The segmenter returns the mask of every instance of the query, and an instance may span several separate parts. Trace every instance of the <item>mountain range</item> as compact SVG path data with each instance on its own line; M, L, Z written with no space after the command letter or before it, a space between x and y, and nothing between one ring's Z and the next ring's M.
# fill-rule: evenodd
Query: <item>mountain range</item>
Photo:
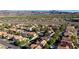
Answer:
M36 14L79 14L79 12L70 12L62 10L63 11L59 10L0 10L0 16L24 16Z

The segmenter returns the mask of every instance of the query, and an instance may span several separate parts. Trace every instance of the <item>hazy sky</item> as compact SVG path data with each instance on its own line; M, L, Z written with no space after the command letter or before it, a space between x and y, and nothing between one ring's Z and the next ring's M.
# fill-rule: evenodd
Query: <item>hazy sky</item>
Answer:
M79 11L79 0L0 0L0 10L61 10L62 9L66 10L67 9L69 10L72 9L70 10L74 9L72 10L76 9L74 10L78 9Z
M79 10L63 10L61 11L68 12L79 12Z

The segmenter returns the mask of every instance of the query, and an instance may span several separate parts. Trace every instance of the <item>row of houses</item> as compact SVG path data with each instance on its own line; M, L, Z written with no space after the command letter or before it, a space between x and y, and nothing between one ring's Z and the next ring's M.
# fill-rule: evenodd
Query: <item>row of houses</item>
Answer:
M9 28L7 28L5 26L3 26L3 24L1 24L1 26L3 28L3 30L0 30L0 37L1 39L6 39L6 41L8 41L9 43L13 43L13 42L19 41L22 42L25 41L27 43L26 41L30 42L30 43L28 43L29 48L33 48L33 49L38 48L39 49L39 48L43 48L47 42L47 41L51 39L52 36L56 33L54 31L53 29L52 26L48 26L48 25L46 26L45 25L37 25L37 24L34 24L34 25L25 25L25 24L22 24L22 25L21 24L16 24L16 25L11 24ZM31 43L31 41L34 41L34 43ZM23 44L20 45L23 46ZM34 40L36 40L35 42ZM3 26L3 27L2 26ZM3 27L4 27L4 28Z
M75 27L76 26L68 25L65 30L62 34L62 39L58 46L58 49L72 49L76 48L75 44L76 45L77 38L78 40L77 35L77 29L76 31Z

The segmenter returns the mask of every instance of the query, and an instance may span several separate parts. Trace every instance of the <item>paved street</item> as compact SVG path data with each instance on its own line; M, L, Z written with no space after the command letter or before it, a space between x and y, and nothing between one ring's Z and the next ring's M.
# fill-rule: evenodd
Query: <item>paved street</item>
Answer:
M0 40L0 44L4 45L5 47L11 49L9 48L14 49L21 49L19 47L12 45L8 43L7 43L1 39Z

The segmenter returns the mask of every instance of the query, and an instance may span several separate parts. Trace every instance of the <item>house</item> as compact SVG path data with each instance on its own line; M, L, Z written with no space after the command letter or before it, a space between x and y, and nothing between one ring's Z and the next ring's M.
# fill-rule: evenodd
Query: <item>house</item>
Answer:
M38 45L34 48L37 49L42 49L42 46L40 45Z
M31 44L30 48L31 46L31 49L42 49L41 45L39 44Z
M22 39L24 38L22 36L14 35L15 40L19 39L17 40Z
M6 38L12 40L10 39L14 40L11 38L15 37L11 34L8 34Z
M29 35L33 35L34 37L34 34L37 34L34 32L25 32Z
M55 33L56 32L52 32L51 34L50 32L50 37L52 37Z
M39 36L34 32L26 32L27 34L27 36L32 36L32 39L30 40L33 40L37 38Z
M38 45L35 44L31 44L30 48L33 49Z
M2 31L1 30L0 35L4 35L5 34L6 36L7 32L4 32Z
M66 47L60 45L59 44L58 49L70 49L68 45L64 46Z
M12 31L16 31L18 29L14 28L11 28L8 30Z
M3 23L0 23L0 26L3 26Z
M74 26L67 26L66 31L71 31L69 32L76 33L74 32L78 33L77 32Z
M67 41L71 40L71 37L62 37L62 40L69 40Z
M65 36L67 36L71 37L73 34L73 33L69 31L65 31L63 34L63 36L67 37Z
M74 48L74 44L70 41L68 41L62 40L60 44L58 45L58 49L73 49Z
M45 40L43 40L39 43L42 44L44 47L46 45L47 41Z

